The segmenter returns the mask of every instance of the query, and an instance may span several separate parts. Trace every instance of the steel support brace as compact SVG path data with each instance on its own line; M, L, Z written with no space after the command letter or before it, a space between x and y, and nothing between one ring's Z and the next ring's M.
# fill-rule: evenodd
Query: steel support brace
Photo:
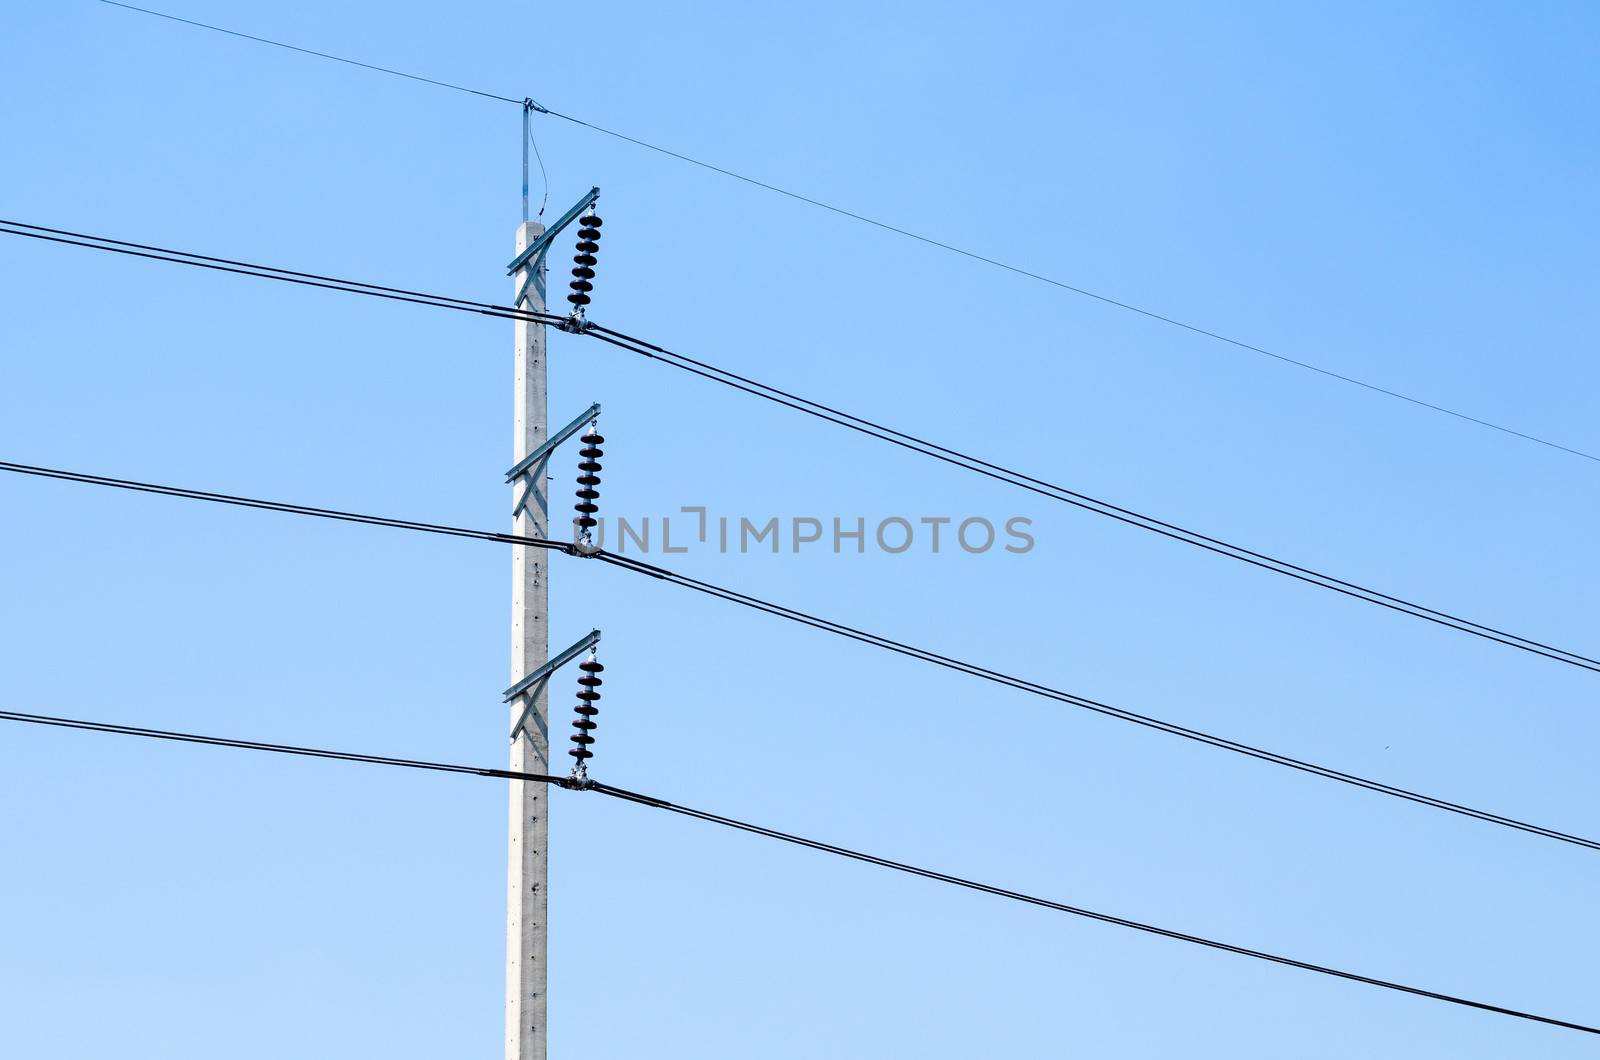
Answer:
M599 403L595 403L586 411L563 428L552 435L506 472L505 480L509 484L524 476L528 476L528 481L513 510L513 518L522 511L533 495L535 481L554 450L575 434L587 423L593 421L600 415L601 407Z
M555 237L597 201L601 189L595 187L539 236L507 266L508 275L514 275L521 269L528 267L528 274L518 293L514 306L519 308L526 297L530 286L539 281L543 260Z
M527 704L510 734L510 739L514 741L527 722L532 710L538 691L558 669L598 644L602 634L597 628L504 691L504 701L509 703L520 696L527 696Z

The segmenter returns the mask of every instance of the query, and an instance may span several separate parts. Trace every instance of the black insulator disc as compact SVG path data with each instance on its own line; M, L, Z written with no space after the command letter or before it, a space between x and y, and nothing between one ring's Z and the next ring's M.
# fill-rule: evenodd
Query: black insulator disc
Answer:
M603 221L601 217L591 214L591 215L581 218L579 223L585 227L594 228L599 228L603 226Z
M584 733L580 733L570 736L570 741L581 746L587 746L595 743L595 738Z
M593 487L599 485L601 481L599 477L595 475L580 475L576 481L581 485L587 487Z
M576 251L580 254L587 255L594 255L598 250L598 244L592 241L586 240L581 240L575 246Z
M585 530L589 530L598 525L598 521L592 517L586 516L582 516L574 520L576 525Z
M586 732L597 729L597 724L587 719L581 718L573 723L573 727Z
M594 687L599 686L603 684L603 679L589 674L585 674L578 679L579 686Z
M603 451L599 446L589 445L579 450L580 457L587 459L598 459L604 455Z
M589 280L593 280L596 274L594 269L586 266L577 266L570 271L573 276Z
M584 488L576 491L576 496L581 499L586 500L596 500L600 493L596 490Z
M599 713L598 709L591 704L583 703L578 705L575 709L578 714L593 717Z
M591 299L588 295L579 293L575 293L567 295L567 300L575 305L582 306L590 303Z
M579 699L591 702L595 701L601 698L601 694L592 690L586 689L582 689L576 694Z
M585 241L594 242L598 240L601 234L598 230L586 227L579 230L577 234L580 240Z
M603 664L594 659L587 659L580 664L580 669L592 673L603 672L605 668Z
M593 757L592 752L582 748L576 748L568 751L569 755L573 756L581 761Z
M602 469L602 465L598 461L586 460L579 463L578 468L581 472L592 474L597 472Z
M588 292L593 290L594 286L591 281L582 278L573 280L569 283L569 287L576 291Z
M577 266L592 267L597 264L597 258L591 254L576 254L573 259Z
M584 515L594 515L598 510L598 505L588 502L580 502L574 506L576 511Z

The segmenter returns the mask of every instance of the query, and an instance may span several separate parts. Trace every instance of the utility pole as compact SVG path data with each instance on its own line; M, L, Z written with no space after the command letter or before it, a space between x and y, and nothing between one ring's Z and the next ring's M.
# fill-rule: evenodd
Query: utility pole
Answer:
M505 1060L547 1060L548 790L545 783L510 781ZM513 586L511 677L514 684L548 660L548 553L538 548L512 548ZM548 439L546 326L523 318L515 321L515 459L520 461ZM547 688L542 680L531 689L532 702L526 724L520 724L529 705L523 696L510 701L510 723L515 729L510 758L511 771L551 774ZM514 502L528 488L528 502L517 507L512 532L522 536L547 537L549 485L545 462L539 462L524 481L512 482ZM527 290L519 307L537 313L545 311L544 259L540 253L513 276L518 295ZM517 232L516 249L519 257L545 229L543 224L524 219ZM524 164L524 215L526 219L526 160Z

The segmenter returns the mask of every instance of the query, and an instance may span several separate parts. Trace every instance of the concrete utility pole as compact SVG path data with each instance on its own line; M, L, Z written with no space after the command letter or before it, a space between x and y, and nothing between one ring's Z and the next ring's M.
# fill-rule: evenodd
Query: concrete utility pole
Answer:
M545 783L511 781L510 786L505 1060L547 1060L548 789ZM545 663L548 657L548 553L537 548L512 548L513 592L511 680L516 683ZM515 322L515 460L519 461L547 440L548 432L546 338L544 325L520 319ZM543 682L534 687L532 716L517 732L511 749L510 770L552 774L549 758L548 694ZM514 534L548 538L548 477L544 463L531 469L532 495L514 518ZM522 308L536 312L545 311L544 277L540 275L528 288ZM545 229L540 222L523 221L517 232L516 250L519 256ZM542 255L512 277L519 292L532 269L544 270ZM527 704L524 696L510 702L510 724L516 727ZM513 502L521 495L525 482L512 482Z

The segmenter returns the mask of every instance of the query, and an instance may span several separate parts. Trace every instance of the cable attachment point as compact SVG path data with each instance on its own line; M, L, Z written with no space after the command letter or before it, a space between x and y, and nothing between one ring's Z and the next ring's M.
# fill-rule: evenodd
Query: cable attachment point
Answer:
M599 689L604 681L598 676L605 668L597 661L595 648L591 647L589 655L579 666L582 673L578 680L579 688L575 710L577 716L573 723L575 733L569 738L576 746L568 752L576 761L573 768L572 777L587 780L587 760L594 756L590 748L596 742L593 733L598 726L594 719L599 713L597 703L601 697Z
M579 458L575 509L577 515L574 520L576 532L574 544L580 553L591 553L596 550L593 541L593 528L599 524L597 519L601 464L603 436L598 433L597 420L592 420L588 430L579 438L584 447L579 450Z

